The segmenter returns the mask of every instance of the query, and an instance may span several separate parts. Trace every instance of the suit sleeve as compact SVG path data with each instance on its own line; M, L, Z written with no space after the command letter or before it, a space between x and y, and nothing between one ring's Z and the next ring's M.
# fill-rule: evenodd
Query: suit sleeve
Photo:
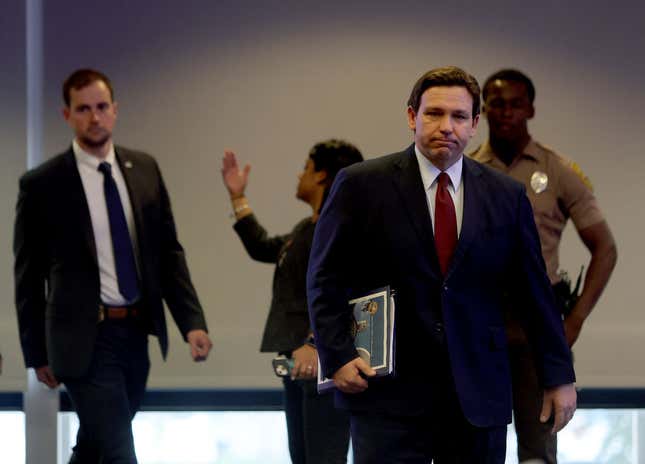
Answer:
M46 282L46 257L43 244L45 238L40 235L42 228L38 222L39 210L36 190L33 182L28 182L28 177L24 176L20 179L19 193L17 202L13 244L14 258L15 302L16 306L20 340L26 367L41 367L48 364L45 330Z
M191 279L186 260L184 250L178 240L175 224L171 208L170 199L161 174L157 165L160 187L160 200L162 220L161 243L161 275L162 295L182 335L186 338L188 332L197 329L207 330L204 314Z
M310 318L324 375L329 378L342 366L358 356L350 331L351 323L351 312L347 303L351 292L349 283L351 269L357 247L362 214L360 208L359 189L353 187L345 172L341 171L337 176L316 227L309 262L307 277L307 293Z
M522 188L519 203L518 226L520 232L517 256L520 268L516 274L516 288L519 295L528 295L526 310L519 317L534 353L538 376L545 388L576 382L572 362L571 353L566 341L561 316L557 308L542 256L539 238L528 198Z
M257 220L255 215L251 214L240 219L234 225L234 229L240 238L248 254L255 260L267 263L276 263L281 250L289 238L291 234L269 237L267 232Z

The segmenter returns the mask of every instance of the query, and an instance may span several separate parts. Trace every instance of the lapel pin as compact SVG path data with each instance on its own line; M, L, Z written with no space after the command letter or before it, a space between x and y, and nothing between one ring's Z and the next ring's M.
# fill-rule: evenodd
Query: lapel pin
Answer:
M124 164L125 168L128 168L129 169L133 167L133 165L131 161L125 161Z

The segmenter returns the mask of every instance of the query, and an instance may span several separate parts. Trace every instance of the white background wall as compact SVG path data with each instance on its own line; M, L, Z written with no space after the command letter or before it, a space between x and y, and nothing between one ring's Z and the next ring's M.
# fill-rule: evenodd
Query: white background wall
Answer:
M270 370L270 355L257 353L270 297L272 267L250 261L233 231L228 200L218 172L223 149L236 148L241 159L253 165L248 196L264 226L275 233L286 232L309 211L294 198L297 176L313 143L329 137L343 137L356 144L368 158L398 150L412 142L405 120L405 103L415 80L429 68L449 64L460 65L482 80L501 67L516 67L531 75L537 88L536 117L529 127L534 137L577 160L591 180L619 245L619 263L608 289L587 324L575 351L580 386L645 386L645 369L639 358L645 330L640 284L645 253L639 239L644 225L641 202L645 192L641 153L645 100L642 84L645 67L642 49L645 42L645 6L637 0L594 5L584 1L546 1L531 3L498 0L486 2L368 1L157 1L153 2L60 0L45 3L45 157L66 149L72 137L61 116L60 82L75 68L89 66L104 70L113 80L121 111L115 137L120 144L149 151L159 159L170 192L180 235L214 337L215 349L207 364L193 365L175 328L171 328L171 355L164 365L154 343L151 387L262 387L279 385ZM24 378L17 342L12 298L10 240L17 175L24 165L23 48L21 21L8 21L2 12L3 38L0 49L9 66L0 68L0 132L5 150L1 157L0 214L5 225L5 245L0 248L0 296L6 309L0 316L0 341L6 360L0 388L9 389ZM589 257L570 228L563 243L562 266L574 274ZM20 18L19 1L6 2L13 17ZM483 122L471 149L483 140L488 129Z
M13 271L12 244L14 211L17 192L17 179L27 166L26 156L25 59L24 4L23 0L3 0L0 9L0 142L1 146L0 153L0 351L4 359L3 373L0 377L0 390L21 390L26 382L22 364L22 357L18 341L13 294Z

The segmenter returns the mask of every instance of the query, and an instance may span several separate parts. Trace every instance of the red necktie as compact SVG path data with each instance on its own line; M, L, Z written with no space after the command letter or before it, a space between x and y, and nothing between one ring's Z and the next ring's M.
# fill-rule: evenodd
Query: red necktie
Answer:
M453 253L457 242L457 226L455 209L448 187L450 183L450 178L445 172L441 172L438 178L438 182L435 200L435 222L434 226L435 238L435 244L442 273L445 277Z

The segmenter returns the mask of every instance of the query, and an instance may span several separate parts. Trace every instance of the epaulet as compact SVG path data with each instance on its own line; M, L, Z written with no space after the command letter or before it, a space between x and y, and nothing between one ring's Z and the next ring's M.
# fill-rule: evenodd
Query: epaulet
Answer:
M555 154L555 151L550 147L538 141L534 140L532 140L534 144L542 150L545 151L550 152Z

